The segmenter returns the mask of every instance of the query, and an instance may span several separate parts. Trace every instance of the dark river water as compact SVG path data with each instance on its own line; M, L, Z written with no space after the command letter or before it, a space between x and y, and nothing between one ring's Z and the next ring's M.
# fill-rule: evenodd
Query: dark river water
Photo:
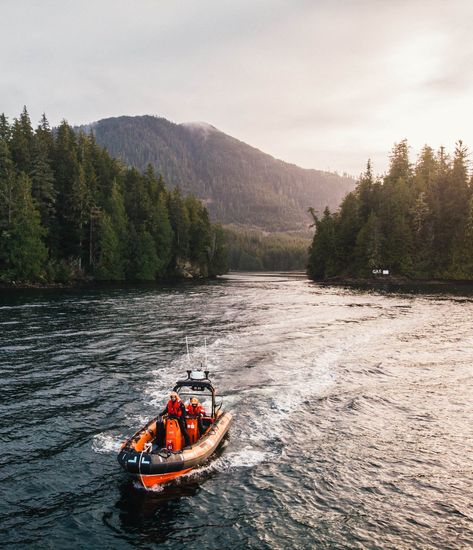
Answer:
M473 548L473 300L472 296L372 292L318 286L298 276L233 275L214 282L173 286L84 290L4 291L0 296L0 544L31 548L149 548L230 549L249 548ZM229 437L214 460L178 482L146 493L121 470L115 458L121 442L163 407L170 387L186 370L185 335L190 341L192 359L199 363L203 358L205 337L211 377L235 418Z

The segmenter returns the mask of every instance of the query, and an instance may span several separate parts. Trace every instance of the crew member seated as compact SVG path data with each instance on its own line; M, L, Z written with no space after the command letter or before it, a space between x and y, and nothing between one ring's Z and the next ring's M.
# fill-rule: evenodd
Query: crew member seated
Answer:
M167 414L169 418L177 419L185 442L185 447L190 446L190 439L187 432L185 419L186 415L186 409L184 404L177 393L173 391L170 394L170 399L164 409L160 414L160 418L157 421L157 438L159 443L164 440L164 426L162 417Z
M205 429L203 425L202 419L206 414L204 407L201 405L196 397L192 397L187 407L186 411L188 417L197 419L198 423L199 434L201 435L204 433Z

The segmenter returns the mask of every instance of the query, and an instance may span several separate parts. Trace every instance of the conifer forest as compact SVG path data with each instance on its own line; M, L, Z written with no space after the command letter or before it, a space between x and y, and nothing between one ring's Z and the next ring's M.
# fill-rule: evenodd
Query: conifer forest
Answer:
M34 130L26 108L11 124L4 115L0 115L0 283L68 283L85 280L106 281L152 281L166 277L211 277L227 271L227 255L223 230L220 226L211 224L206 210L199 200L190 195L184 197L178 188L168 189L164 181L149 166L143 174L134 168L128 168L96 144L93 134L77 133L65 120L53 131L45 115Z
M459 141L452 156L442 147L437 153L429 146L424 146L414 166L410 161L408 143L404 140L393 147L388 172L382 177L374 177L370 161L358 182L356 189L345 197L339 210L333 213L326 208L322 215L313 211L315 234L310 250L308 270L309 278L321 280L339 277L370 278L386 269L393 276L415 279L440 279L473 280L473 182L468 169L468 149Z

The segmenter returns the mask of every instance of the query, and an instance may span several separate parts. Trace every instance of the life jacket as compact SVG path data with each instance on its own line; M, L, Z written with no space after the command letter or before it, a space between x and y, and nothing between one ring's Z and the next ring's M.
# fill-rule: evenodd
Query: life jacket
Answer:
M167 406L167 413L170 415L180 417L182 416L181 402L176 399L175 401L169 400Z
M205 411L202 405L199 404L198 406L194 408L190 403L187 407L187 415L190 416L196 416L201 415L199 414L205 415Z

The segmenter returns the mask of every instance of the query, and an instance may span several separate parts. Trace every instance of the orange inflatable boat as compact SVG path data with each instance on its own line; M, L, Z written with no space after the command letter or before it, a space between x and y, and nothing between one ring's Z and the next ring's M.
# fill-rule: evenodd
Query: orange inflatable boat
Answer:
M206 462L219 446L230 427L232 416L229 412L222 412L220 404L216 404L215 390L208 376L208 371L189 371L186 379L180 380L175 384L174 389L182 400L195 396L202 400L208 400L211 409L208 414L200 419L187 416L185 422L191 445L184 448L184 441L178 420L164 416L162 425L158 418L154 418L123 444L118 456L118 461L124 470L140 480L144 487L150 487L167 482L190 471Z

